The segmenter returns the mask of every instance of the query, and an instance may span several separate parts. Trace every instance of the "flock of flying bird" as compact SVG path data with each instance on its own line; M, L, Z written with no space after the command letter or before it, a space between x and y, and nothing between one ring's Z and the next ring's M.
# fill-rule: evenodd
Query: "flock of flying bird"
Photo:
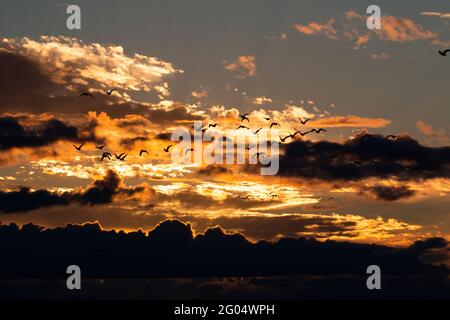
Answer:
M285 142L289 138L294 139L297 134L304 136L310 133L314 133L318 134L321 132L326 132L326 130L322 128L317 129L312 129L308 131L303 132L294 128L295 132L284 137L280 137L280 142ZM114 155L115 159L120 161L124 161L128 155L127 153L115 154L111 154L110 152L103 152L100 161L102 161L105 159L111 160ZM211 123L206 129L206 124L198 128L194 127L195 130L200 130L204 133L208 129L217 127L219 125L216 123ZM245 121L250 122L249 115L251 114L245 113L243 114L239 113L239 118L242 124ZM94 98L93 94L89 92L82 92L78 97L89 97ZM150 155L148 151L142 148L139 153L140 158L144 154ZM106 95L110 95L118 89L116 88L105 91ZM280 126L279 122L272 122L269 127L270 130L275 126ZM81 151L85 143L82 143L80 146L73 145L76 150ZM164 152L168 153L173 145L170 145L162 149ZM236 130L243 129L252 130L246 126L241 124ZM301 124L305 125L310 119L303 120L298 118ZM254 156L258 159L262 155L264 155L264 153L257 152ZM192 147L185 150L185 156L189 152L194 151ZM255 131L251 131L256 135L264 128L260 128ZM102 150L106 145L96 146L97 149ZM270 117L265 117L265 120L270 121ZM248 150L251 148L245 148Z
M294 139L297 134L304 136L311 133L319 134L322 132L327 132L325 129L321 128L316 129L314 128L308 131L303 132L297 129L293 128L294 132L292 135L290 132L287 136L279 137L281 142L284 143L288 138ZM128 154L124 152L119 154L107 152L103 152L100 161L106 159L111 160L114 156L116 160L123 161L127 158ZM249 113L240 114L239 112L238 117L241 123L236 130L242 129L251 130L249 127L242 124L245 120L250 124ZM207 128L205 123L198 127L190 127L197 131L202 131L202 133L206 132L208 129L217 127L218 123L210 123ZM347 166L355 168L364 165L359 161L355 161L347 164ZM360 137L360 142L375 137L371 134L367 133ZM94 97L90 92L82 92L79 97ZM262 156L265 156L265 153L261 152L257 152L252 156L258 159ZM142 148L139 153L139 158L144 154L150 155L148 151ZM302 126L312 119L304 119L298 118ZM85 143L80 144L82 145L73 145L76 150L81 151ZM271 129L275 126L281 127L278 122L271 122L269 129ZM386 141L390 139L396 139L397 135L389 135L385 137ZM168 153L173 145L170 145L162 149L164 152ZM111 95L116 89L106 90L106 95ZM187 148L184 153L186 156L188 152L193 152L194 148ZM103 150L107 145L96 146L96 149ZM255 131L251 131L256 135L264 128L260 128ZM449 49L439 53L443 55L450 51ZM378 161L372 160L369 164L375 165ZM255 146L249 146L244 149L249 150ZM271 117L265 117L264 120L270 121Z
M304 136L308 134L313 132L318 134L321 132L327 132L326 130L322 128L309 130L310 131L302 132L294 128L295 132L284 137L280 137L280 142L284 142L289 138L290 138L294 139L297 134ZM241 121L241 123L246 120L247 122L251 122L250 121L248 117L249 115L250 114L247 113L243 114L239 114L239 117ZM272 122L269 127L269 129L272 129L272 127L277 126L281 127L279 123L277 122ZM236 130L243 129L251 130L250 128L241 124ZM301 124L304 125L311 119L302 120L301 118L298 118ZM264 128L260 128L255 131L252 132L256 135ZM265 120L270 121L270 117L265 117Z

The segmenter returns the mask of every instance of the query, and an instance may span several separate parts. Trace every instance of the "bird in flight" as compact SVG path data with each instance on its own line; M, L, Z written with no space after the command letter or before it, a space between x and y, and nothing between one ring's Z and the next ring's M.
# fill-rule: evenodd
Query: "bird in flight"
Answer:
M288 138L292 138L293 137L292 134L290 134L284 137L281 137L280 135L280 140L281 142L285 142Z
M294 128L295 132L292 136L292 138L295 138L295 135L300 134L302 136L304 136L310 133L311 133L312 130L304 132L302 132Z
M76 150L81 151L82 147L86 144L84 143L83 142L80 146L72 145L74 146Z
M91 93L87 92L82 92L79 97L89 96L90 97L94 98L94 97Z
M128 154L124 153L119 154L121 155L114 154L116 159L121 160L119 161L124 161Z
M111 156L113 156L108 152L104 152L102 155L101 160L102 162L104 158L108 158L106 159L111 160Z
M208 128L214 127L214 129L217 125L217 123L213 123L215 124L209 124Z
M256 136L260 131L261 129L262 131L262 128L257 129L254 133Z
M147 153L145 154L149 155L148 151L143 149L141 150L140 151L139 156L142 156L143 153Z
M169 149L174 145L170 145L165 148L162 149L166 152L169 152Z
M440 55L445 56L447 56L447 53L450 52L450 49L447 49L443 51L438 50L440 51L438 51Z
M274 126L280 126L279 123L275 122L273 122L272 124L271 122L270 129Z
M106 145L102 145L100 146L96 146L97 149L102 150L105 146L106 148Z
M395 135L389 135L387 136L386 136L385 140L389 140L390 138L395 139L398 137Z
M249 114L247 113L243 114L239 114L239 116L241 120L242 123L245 119L246 120L249 122L249 117L248 119Z
M305 120L303 120L300 118L298 118L302 125L305 125L310 119L309 118Z
M106 93L107 95L111 95L113 92L114 91L118 90L116 89L118 88L113 88L115 89L107 90Z
M195 150L193 148L189 148L185 150L185 154L186 156L188 152L192 152Z
M272 192L268 195L271 196L272 199L276 197L278 197L278 195L274 193L272 193Z
M325 132L327 132L325 129L321 128L317 129L313 129L309 132L314 132L318 134L322 131Z
M271 119L269 116L266 116L264 119L268 121Z
M242 128L245 129L249 130L250 128L246 126L242 125L241 125L235 130L238 130Z

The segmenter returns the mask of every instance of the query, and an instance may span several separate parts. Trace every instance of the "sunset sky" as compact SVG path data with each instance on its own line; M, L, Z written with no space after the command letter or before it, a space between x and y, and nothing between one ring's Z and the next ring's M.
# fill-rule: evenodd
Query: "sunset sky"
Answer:
M47 228L98 221L104 229L149 230L168 218L190 223L198 233L217 224L228 231L240 232L253 241L301 236L402 246L423 238L438 237L450 238L450 57L439 56L438 51L450 47L450 4L445 1L376 1L382 11L382 30L366 29L366 9L373 1L277 1L273 0L225 1L75 1L81 8L82 30L67 30L66 25L66 4L58 1L7 1L0 3L0 222L22 225L31 222ZM171 144L170 135L175 128L189 128L196 120L206 124L217 123L216 133L240 126L239 113L249 113L249 128L267 130L271 122L281 123L280 135L285 136L297 129L325 128L326 132L295 137L280 145L280 170L276 176L261 176L255 165L207 165L174 163L163 148ZM129 154L126 160L100 160L102 152L94 147L105 144L104 151ZM90 92L94 97L79 97L81 92ZM141 149L149 150L149 155L138 156ZM72 146L86 143L80 152ZM299 119L312 118L305 126ZM104 92L117 87L110 96ZM362 165L348 166L356 160ZM367 132L374 136L361 139ZM397 138L384 139L391 134Z

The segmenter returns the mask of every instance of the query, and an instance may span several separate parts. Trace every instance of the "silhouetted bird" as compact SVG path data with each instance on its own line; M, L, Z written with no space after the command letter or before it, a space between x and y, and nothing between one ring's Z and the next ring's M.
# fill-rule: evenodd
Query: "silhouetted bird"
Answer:
M91 93L87 92L82 92L80 95L80 97L88 96L93 98L94 97Z
M385 140L389 140L391 138L395 139L398 137L395 135L390 135L386 136Z
M301 118L298 118L302 125L304 125L311 119L307 119L303 121Z
M292 134L288 134L290 135L284 137L280 137L280 141L283 142L285 142L288 138L292 138L293 137Z
M127 156L127 154L125 153L121 153L120 155L114 154L116 159L122 161L124 161Z
M302 136L304 136L310 133L311 133L312 130L304 132L302 132L294 128L295 132L292 136L294 139L295 137L295 135L300 134Z
M166 153L170 151L168 150L174 145L170 145L165 148L162 149L166 152Z
M79 146L73 145L75 148L76 149L79 151L81 151L82 147L86 144L84 143L83 143Z
M450 49L447 49L443 51L438 50L440 51L438 51L440 55L445 56L446 56L449 51L450 53Z
M113 156L108 152L104 152L102 155L101 160L102 162L104 158L108 158L106 159L111 160L111 156Z
M242 128L245 129L250 130L250 128L246 126L241 125L235 130L238 130Z
M114 91L118 90L115 88L114 89L108 90L106 92L107 95L111 95L113 92Z
M188 149L185 150L185 154L186 156L188 152L192 152L195 150L192 148Z
M272 124L271 122L270 129L274 126L280 126L279 123L275 122L273 122Z
M274 193L272 193L272 192L268 195L271 196L272 199L276 197L278 197L278 195Z
M244 113L246 114L239 114L239 117L242 119L239 121L243 122L241 121L247 120L249 123L248 113Z
M142 156L143 153L147 153L145 154L149 155L148 151L143 149L144 150L140 150L139 156Z
M96 146L97 149L101 150L105 147L107 146L105 145L101 145L103 146Z
M209 128L214 127L214 129L217 125L217 123L213 123L215 124L209 124Z
M261 129L262 131L262 128L257 129L254 133L256 136L260 131Z
M310 132L314 132L318 134L322 131L325 132L327 132L325 129L321 128L317 129L314 129L310 130Z
M268 121L270 121L270 119L272 118L268 117L263 118Z

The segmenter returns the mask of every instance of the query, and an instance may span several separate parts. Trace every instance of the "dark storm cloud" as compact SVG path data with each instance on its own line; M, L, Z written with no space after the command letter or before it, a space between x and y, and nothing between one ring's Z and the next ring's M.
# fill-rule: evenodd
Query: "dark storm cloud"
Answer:
M97 141L94 131L96 123L93 121L83 128L74 126L66 123L58 119L52 119L43 121L39 120L35 121L31 118L27 116L14 117L8 116L0 117L0 150L5 150L13 148L34 147L38 147L45 146L60 140L77 141ZM31 120L32 124L22 124L20 120Z
M118 278L187 277L257 276L303 274L329 275L340 274L348 274L359 275L364 274L368 265L375 264L380 266L384 275L400 275L437 274L448 275L448 269L444 266L429 265L419 258L425 253L437 247L447 246L447 242L443 239L428 242L425 246L415 244L407 248L395 248L383 246L330 241L321 242L314 239L298 238L284 238L274 242L261 241L257 243L249 242L242 234L229 234L217 226L195 236L191 226L176 220L168 220L159 225L147 235L141 231L128 233L102 230L98 224L70 225L63 228L44 229L30 224L19 229L15 224L0 226L0 243L8 243L11 250L1 250L0 274L9 277L30 277L35 278L63 276L68 263L76 257L77 264L84 266L84 277Z
M394 176L406 180L413 179L443 177L450 178L450 147L433 148L420 145L417 141L408 136L401 136L396 139L386 140L383 136L375 135L362 139L361 135L342 144L333 142L323 141L315 142L298 140L285 146L285 154L280 157L280 166L279 175L321 179L326 180L358 180L371 177L386 178Z
M385 186L375 186L368 189L371 193L375 195L378 200L393 201L394 201L405 198L409 198L415 195L415 191L410 189L406 186L395 187Z
M28 188L23 187L16 191L0 191L0 212L6 214L18 212L26 212L42 208L54 206L67 206L73 203L92 206L111 203L115 195L121 194L129 197L137 193L144 191L143 187L129 188L120 188L121 180L116 172L109 170L103 179L97 180L88 188L81 192L67 192L59 193L46 190L38 190L34 191Z

